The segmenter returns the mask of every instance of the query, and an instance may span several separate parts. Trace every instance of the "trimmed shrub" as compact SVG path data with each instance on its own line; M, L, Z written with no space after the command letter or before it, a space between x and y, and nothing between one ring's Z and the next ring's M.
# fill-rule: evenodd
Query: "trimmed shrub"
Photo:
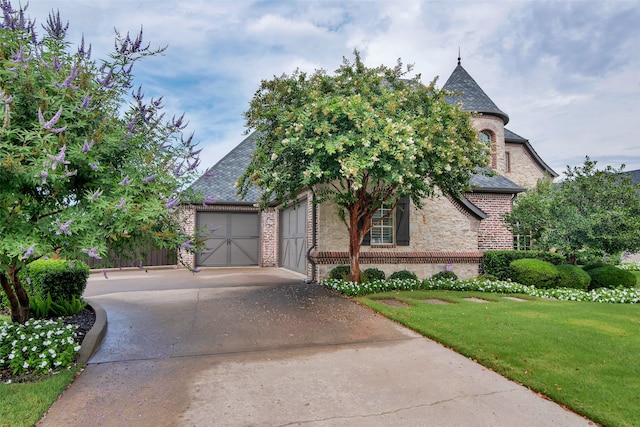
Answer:
M350 266L346 265L339 265L330 270L327 277L328 279L332 279L348 281L350 276Z
M20 279L31 298L38 296L43 300L50 294L52 301L71 301L75 298L80 299L86 287L87 281L90 271L88 265L81 261L71 261L59 259L38 259L25 266L19 273Z
M583 270L588 272L595 269L605 267L611 266L613 265L600 261L596 262L590 263L589 264L582 266Z
M556 265L565 263L565 257L561 254L545 251L527 251L503 250L501 251L486 251L483 255L483 265L484 273L493 275L502 280L510 279L514 280L511 276L510 263L516 260L525 258L541 260Z
M458 280L458 276L452 271L441 271L431 276L431 279L445 279Z
M413 272L406 270L400 270L402 271L397 271L393 273L389 276L389 280L397 279L402 280L418 280L418 279L417 275Z
M603 266L605 267L596 268L588 271L588 273L591 277L591 283L589 287L590 290L600 288L614 288L618 287L629 288L634 288L636 284L636 276L632 273L613 266Z
M485 273L480 275L475 279L482 281L498 281L499 279L495 276L491 274Z
M385 280L386 276L386 275L383 271L376 268L369 268L361 272L361 282L366 283L371 282L375 280Z
M524 258L511 262L510 267L512 280L523 285L532 286L539 288L555 288L559 277L559 273L554 265L548 262L537 259Z
M578 266L563 264L556 266L556 268L559 274L559 278L557 282L557 287L562 288L569 288L582 290L586 291L588 288L591 281L591 278L588 273Z

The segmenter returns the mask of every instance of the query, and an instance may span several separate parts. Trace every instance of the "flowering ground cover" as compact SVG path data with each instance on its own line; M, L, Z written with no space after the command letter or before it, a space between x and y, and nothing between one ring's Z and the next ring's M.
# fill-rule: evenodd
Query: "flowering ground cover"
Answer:
M327 280L326 285L357 297L359 302L408 327L447 346L489 368L538 392L602 425L632 426L640 417L640 383L634 379L640 378L640 308L637 290L602 290L598 292L582 292L567 290L549 290L550 294L509 282L485 282L473 281L453 281L400 281L396 283L375 282L364 286ZM403 302L406 306L393 307L383 301L391 299ZM505 298L513 296L526 301L516 301ZM435 304L433 300L444 301L450 304Z

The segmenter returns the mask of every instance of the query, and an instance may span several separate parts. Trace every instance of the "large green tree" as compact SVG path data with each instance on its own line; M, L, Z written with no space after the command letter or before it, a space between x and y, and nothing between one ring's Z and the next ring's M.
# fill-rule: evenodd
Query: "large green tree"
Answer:
M82 41L75 50L66 39L67 24L60 20L59 14L52 12L43 26L43 35L37 34L35 22L27 16L23 7L15 9L8 0L2 0L0 26L0 279L11 306L13 321L25 322L29 315L29 298L17 274L25 264L39 257L100 258L112 250L122 251L149 245L168 248L191 247L191 239L181 231L174 211L181 198L180 190L192 177L199 160L190 136L183 133L185 125L182 117L163 118L161 98L145 100L141 89L133 89L133 65L142 58L162 52L142 42L142 31L134 38L115 33L115 51L106 60L97 62L91 58L91 48Z
M534 190L518 196L515 202L513 211L505 216L506 223L513 233L531 235L533 248L544 250L555 249L566 254L569 261L573 264L580 252L598 253L611 256L624 251L640 251L640 186L632 182L629 174L623 174L623 168L616 169L609 166L601 170L597 169L597 162L587 158L582 166L566 168L564 181L553 185L550 180L540 181Z
M421 84L420 75L408 79L411 67L404 68L400 62L394 67L367 68L356 50L354 61L345 60L332 76L322 70L309 74L298 71L262 82L245 113L247 128L257 131L256 150L249 166L239 180L239 192L244 195L253 184L262 190L261 206L294 200L303 189L313 189L319 201L332 200L349 233L349 248L352 280L359 281L359 253L365 234L370 230L374 213L383 206L394 209L401 198L410 196L416 206L421 206L424 198L440 194L456 194L468 187L471 173L479 166L485 165L488 158L487 146L480 142L471 124L470 115L445 101L446 92L435 88L435 81L428 85Z

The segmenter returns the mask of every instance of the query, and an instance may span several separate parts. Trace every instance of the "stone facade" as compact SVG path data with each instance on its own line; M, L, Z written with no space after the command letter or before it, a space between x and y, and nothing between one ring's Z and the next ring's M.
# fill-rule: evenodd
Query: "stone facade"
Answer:
M490 167L501 175L505 175L505 148L504 123L502 119L498 117L487 115L481 115L473 118L472 121L474 129L479 132L485 131L491 134L491 154Z
M535 187L538 181L547 174L544 168L537 162L533 158L523 144L513 144L507 143L505 149L509 154L511 167L509 172L505 172L504 175L511 180L524 188L530 189Z
M260 221L261 230L260 243L260 267L278 267L279 245L278 209L272 207L262 211Z

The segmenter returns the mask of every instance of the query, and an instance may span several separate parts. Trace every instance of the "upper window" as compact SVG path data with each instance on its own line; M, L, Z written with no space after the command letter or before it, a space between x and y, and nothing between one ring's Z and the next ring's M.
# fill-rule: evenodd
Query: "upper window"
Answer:
M395 211L385 207L382 207L376 211L372 218L372 223L370 231L371 240L370 241L371 245L391 245L395 244L394 234L395 226Z
M505 171L507 172L511 172L511 165L510 152L505 152Z
M492 139L491 134L487 131L481 131L479 135L481 141L485 142L486 143L490 143Z

